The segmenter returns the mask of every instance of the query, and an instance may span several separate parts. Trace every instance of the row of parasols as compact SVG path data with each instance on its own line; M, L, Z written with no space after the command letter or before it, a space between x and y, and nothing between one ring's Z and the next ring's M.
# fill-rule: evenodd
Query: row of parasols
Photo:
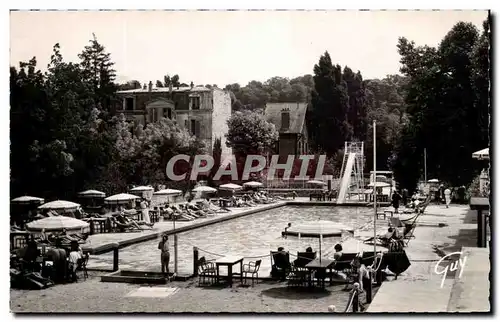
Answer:
M147 186L134 187L130 190L131 194L127 193L116 194L105 198L105 193L97 190L87 190L79 193L79 197L84 198L104 198L105 204L119 204L133 201L142 198L131 193L153 192L153 195L166 196L182 195L182 190L170 189L164 189L154 192L154 188ZM84 221L70 217L62 216L52 216L31 222L26 225L27 231L55 231L65 229L68 231L75 230L83 230L88 228L89 224ZM37 205L41 204L37 209L44 210L54 210L66 212L70 212L78 209L81 205L74 202L63 200L58 200L45 203L43 198L31 196L21 196L11 200L12 204ZM198 193L215 193L219 189L200 185L191 191ZM230 183L219 186L220 190L227 190L236 191L244 187ZM264 185L259 182L251 181L244 184L245 187L258 188Z

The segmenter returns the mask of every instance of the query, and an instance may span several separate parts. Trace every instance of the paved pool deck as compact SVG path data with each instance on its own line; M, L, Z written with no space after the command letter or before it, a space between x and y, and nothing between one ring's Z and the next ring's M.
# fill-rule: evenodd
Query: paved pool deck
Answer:
M411 262L411 267L396 280L384 282L366 312L413 312L417 313L434 312L489 312L488 296L490 291L488 277L490 266L488 248L480 249L476 248L477 225L475 221L475 213L466 205L452 205L447 210L444 206L436 205L430 205L419 221L415 233L416 238L411 240L406 250L407 255ZM439 261L444 255L465 250L470 254L472 249L473 256L469 255L462 277L458 282L458 276L454 272L448 273L442 288L442 275L437 274L435 270ZM450 261L439 266L438 271L443 270ZM441 223L448 225L440 228L436 226ZM458 255L452 259L458 259Z
M193 279L186 282L172 282L166 285L158 286L137 285L122 283L102 283L94 271L89 273L94 275L86 281L74 284L58 285L41 291L10 290L10 307L12 312L17 313L167 313L328 313L328 307L333 305L337 308L337 312L343 312L349 299L349 292L344 290L342 285L328 286L326 292L316 291L299 290L288 288L285 282L261 282L252 287L243 287L235 280L233 287L198 287L198 279Z
M485 305L485 294L489 296L489 282L484 278L489 270L489 249L483 249L478 253L475 248L476 234L475 216L466 205L452 205L448 210L443 206L430 205L419 221L415 233L416 238L411 240L406 251L412 264L409 269L395 280L390 280L383 283L366 312L473 312L486 311L489 306ZM282 312L320 313L328 311L328 306L335 305L338 312L343 311L348 299L348 292L342 291L340 286L329 287L326 293L300 293L287 290L285 283L271 282L263 282L253 287L213 288L197 287L197 278L186 282L174 282L165 286L175 288L175 292L159 296L136 296L138 291L145 293L142 285L118 283L101 283L98 272L90 272L92 278L75 284L59 285L45 290L37 291L10 290L10 303L12 312L35 312L39 313L66 312L78 313L97 312L197 312L202 313L235 312ZM475 259L467 259L475 264L467 264L461 280L457 282L456 274L449 274L441 289L441 277L434 272L437 262L442 256L462 249ZM358 242L372 234L374 228L357 230L355 237L343 244L344 248L350 250L358 247L368 251L374 247ZM387 229L387 220L378 220L377 231L381 232ZM168 292L168 289L155 289L155 293ZM439 227L439 223L447 226ZM474 285L473 289L467 286Z

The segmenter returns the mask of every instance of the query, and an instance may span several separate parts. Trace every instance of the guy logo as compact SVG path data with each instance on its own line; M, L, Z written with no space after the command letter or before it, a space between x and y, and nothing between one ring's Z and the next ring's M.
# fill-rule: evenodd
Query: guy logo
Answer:
M444 286L444 283L448 272L452 272L458 270L456 269L460 268L459 275L459 280L461 277L466 264L467 256L462 256L462 252L455 252L446 255L439 260L436 264L435 269L434 268L435 273L442 276L441 288L445 287ZM444 269L440 271L439 269L439 265L445 260L450 259L448 258L454 255L459 255L460 257L458 261L451 262L451 263L444 267Z

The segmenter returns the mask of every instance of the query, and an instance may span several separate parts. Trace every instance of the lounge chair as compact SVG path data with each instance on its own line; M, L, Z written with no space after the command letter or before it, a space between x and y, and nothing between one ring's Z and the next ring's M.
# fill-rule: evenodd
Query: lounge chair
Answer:
M88 239L89 235L88 233L76 233L68 235L75 240L84 242Z
M118 221L114 218L111 218L112 221L116 226L119 231L123 232L130 231L128 232L138 231L142 231L145 229L136 226L131 223L122 223Z
M271 276L275 277L279 277L282 279L280 280L285 280L287 276L291 269L291 264L289 258L289 253L287 252L272 251L270 252L271 256L271 266L272 264Z

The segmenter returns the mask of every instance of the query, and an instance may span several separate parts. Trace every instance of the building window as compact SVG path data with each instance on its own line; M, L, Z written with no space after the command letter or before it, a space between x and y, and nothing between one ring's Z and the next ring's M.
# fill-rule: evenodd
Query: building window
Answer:
M163 117L165 118L172 119L172 110L169 108L163 108Z
M194 110L200 109L200 97L193 97L189 98L191 99L191 108Z
M133 111L134 109L134 98L130 97L126 98L125 99L125 110L129 111Z
M196 135L196 122L195 120L191 120L191 125L190 130L191 128L191 133L192 135Z

